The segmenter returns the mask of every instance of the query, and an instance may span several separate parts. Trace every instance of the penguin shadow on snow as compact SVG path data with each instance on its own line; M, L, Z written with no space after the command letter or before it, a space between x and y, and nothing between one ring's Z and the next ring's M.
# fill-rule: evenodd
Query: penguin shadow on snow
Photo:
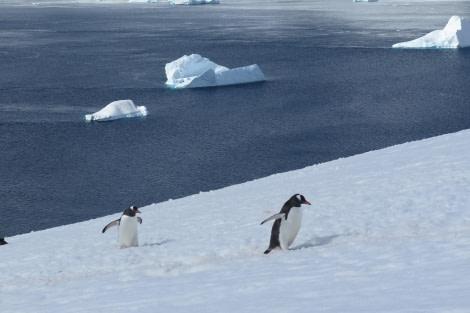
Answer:
M341 237L341 235L333 235L329 236L321 237L314 238L304 243L288 249L291 250L298 250L307 248L311 248L326 245L330 243L335 239L339 237Z

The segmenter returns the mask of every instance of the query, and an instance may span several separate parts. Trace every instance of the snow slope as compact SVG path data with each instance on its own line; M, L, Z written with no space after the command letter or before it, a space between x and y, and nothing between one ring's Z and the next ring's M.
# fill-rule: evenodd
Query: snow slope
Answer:
M470 161L470 129L456 133L409 143L276 175L234 186L139 208L143 222L139 229L139 247L120 250L117 246L117 227L102 235L101 230L108 222L118 218L129 203L123 204L114 215L5 239L11 244L0 246L0 312L184 312L398 312L468 312L470 305ZM267 255L262 254L268 244L271 225L258 225L261 221L280 209L283 203L295 192L301 192L313 205L304 209L303 225L291 251L274 251ZM58 214L68 214L65 208Z

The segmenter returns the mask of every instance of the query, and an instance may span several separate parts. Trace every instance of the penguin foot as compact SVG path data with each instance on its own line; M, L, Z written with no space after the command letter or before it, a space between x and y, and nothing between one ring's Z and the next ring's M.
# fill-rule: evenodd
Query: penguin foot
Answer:
M266 254L270 253L272 249L269 248L263 253Z

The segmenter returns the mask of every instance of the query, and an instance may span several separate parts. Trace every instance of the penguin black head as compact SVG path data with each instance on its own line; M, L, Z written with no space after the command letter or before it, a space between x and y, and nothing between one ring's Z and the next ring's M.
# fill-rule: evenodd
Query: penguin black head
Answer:
M3 245L8 244L4 239L2 236L0 239L0 245Z
M123 215L131 216L132 217L136 215L136 213L141 213L136 206L132 206L128 208L123 212Z
M299 194L296 194L292 196L288 202L289 202L293 205L291 206L300 207L302 204L311 205L311 203L307 201L303 195Z

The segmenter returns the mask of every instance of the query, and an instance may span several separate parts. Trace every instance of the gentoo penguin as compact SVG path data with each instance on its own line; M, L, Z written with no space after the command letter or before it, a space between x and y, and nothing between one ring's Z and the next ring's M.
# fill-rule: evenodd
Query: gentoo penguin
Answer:
M279 214L276 214L261 222L261 225L270 220L275 220L272 228L269 247L264 253L267 254L274 249L278 249L287 250L295 239L299 231L301 225L302 213L301 205L304 204L311 205L304 197L303 195L295 194L284 204Z
M133 246L134 247L138 246L138 229L137 231L138 223L142 223L142 219L136 216L136 213L141 213L136 206L132 206L126 209L125 209L121 217L117 220L111 222L103 228L102 233L103 233L108 229L116 225L120 226L119 227L119 246L121 249Z

